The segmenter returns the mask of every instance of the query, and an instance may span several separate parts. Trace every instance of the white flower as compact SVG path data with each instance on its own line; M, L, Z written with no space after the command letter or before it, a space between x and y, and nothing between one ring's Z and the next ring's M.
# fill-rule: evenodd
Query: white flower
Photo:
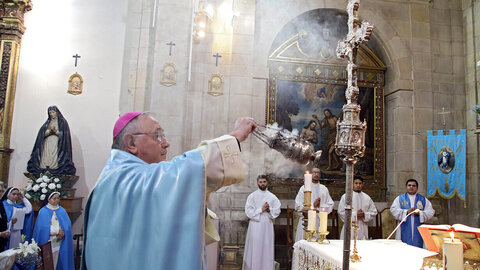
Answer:
M49 177L45 175L43 175L42 178L44 181L49 179Z
M27 188L26 186L26 191L30 191L32 189L32 185L30 184L28 184Z
M57 184L57 188L60 189L62 188L61 184Z
M57 178L55 178L54 181L56 183L58 183L60 180Z
M43 200L45 199L46 195L44 194L43 193L40 197L40 200L44 201Z
M35 181L38 183L42 183L43 181L43 179L41 178L39 178Z
M49 191L45 188L44 188L40 191L43 193L47 193Z
M56 186L54 183L50 183L48 186L48 188L53 190L54 188L55 190Z
M31 179L26 182L31 185L33 182Z
M40 249L37 244L35 240L32 238L32 241L30 245L33 250L38 252Z
M52 180L49 178L48 178L44 179L45 184L46 183L48 183Z
M32 198L30 194L26 193L25 196L27 199L31 199Z
M42 183L41 182L40 187L45 188L47 185L47 183Z
M37 192L40 187L38 184L35 184L32 188L33 191L36 192Z

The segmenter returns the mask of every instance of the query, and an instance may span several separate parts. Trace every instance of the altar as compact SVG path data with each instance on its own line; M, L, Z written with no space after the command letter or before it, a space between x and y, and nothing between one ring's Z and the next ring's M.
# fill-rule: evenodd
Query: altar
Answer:
M437 253L408 245L398 240L381 240L361 240L357 241L357 248L358 252L361 257L361 262L354 263L350 262L350 269L355 270L368 270L377 269L402 270L409 269L413 270L422 268L423 258L437 254ZM308 242L304 239L295 243L292 266L293 270L313 269L328 270L341 270L343 259L343 240L330 240L330 244L321 244L314 242ZM351 241L351 250L353 250L353 241Z

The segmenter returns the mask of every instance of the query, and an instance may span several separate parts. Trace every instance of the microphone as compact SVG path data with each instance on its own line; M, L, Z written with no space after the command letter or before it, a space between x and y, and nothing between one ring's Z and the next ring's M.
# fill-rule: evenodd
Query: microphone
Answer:
M411 215L415 213L419 213L421 211L418 209L416 209L404 217L402 220L393 231L388 237L387 240L389 240L393 234L397 231L401 224L406 221L407 218Z

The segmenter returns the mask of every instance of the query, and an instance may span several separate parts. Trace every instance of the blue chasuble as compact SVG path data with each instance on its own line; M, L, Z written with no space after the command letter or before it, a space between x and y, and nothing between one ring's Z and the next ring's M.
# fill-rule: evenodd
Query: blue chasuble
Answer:
M25 215L24 224L22 231L21 229L21 234L25 235L25 241L31 242L33 225L34 218L34 214L33 209L30 213ZM14 207L19 208L24 208L25 206L24 202L13 204L9 204L6 199L5 201L4 199L3 203L7 217L8 222L10 222L12 217Z
M39 244L44 244L50 240L50 229L53 212L55 212L61 228L64 231L65 235L61 242L60 247L57 266L56 270L67 270L74 269L74 259L72 234L71 223L70 219L67 213L64 208L60 206L57 210L49 209L46 205L40 209L40 210L36 220L33 236L34 240Z
M84 224L84 253L82 257L82 268L91 270L100 269L157 269L182 270L203 269L205 206L205 192L206 188L205 167L202 156L198 150L193 150L176 157L172 161L149 164L129 153L114 148L87 203Z
M418 247L423 248L423 240L418 230L418 226L421 226L420 219L419 215L412 214L401 226L401 241L410 245ZM426 205L426 201L425 197L417 193L415 199L415 206L411 206L409 197L407 192L399 196L399 203L402 209L408 210L413 207L417 208L423 211ZM413 234L413 239L412 236L412 227L411 223L413 218L414 225Z

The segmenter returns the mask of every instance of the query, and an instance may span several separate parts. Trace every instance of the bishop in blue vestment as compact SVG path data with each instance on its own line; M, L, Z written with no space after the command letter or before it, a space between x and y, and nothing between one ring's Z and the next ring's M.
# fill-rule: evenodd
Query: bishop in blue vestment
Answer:
M174 158L170 162L165 161L169 144L158 121L144 113L127 113L118 119L114 128L114 141L110 156L87 203L85 215L84 232L84 253L82 259L82 268L91 270L98 269L201 269L205 268L204 255L204 238L206 199L208 193L221 187L242 181L244 177L243 165L240 155L239 142L244 141L256 126L255 122L247 118L238 119L235 130L229 134L213 140L203 142L199 147Z

